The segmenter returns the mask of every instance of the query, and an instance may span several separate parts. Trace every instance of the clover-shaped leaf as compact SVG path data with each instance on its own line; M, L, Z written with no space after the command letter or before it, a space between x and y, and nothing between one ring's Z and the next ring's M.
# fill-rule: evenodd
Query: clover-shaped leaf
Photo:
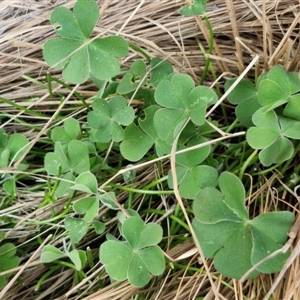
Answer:
M0 129L0 168L4 168L8 167L11 162L15 162L16 161L23 155L26 150L26 149L29 144L29 142L27 138L21 134L16 133L9 136L7 135L3 129Z
M207 0L195 0L191 2L193 3L191 4L187 4L182 7L179 12L181 14L185 16L190 16L201 15L205 13L206 9Z
M137 161L141 159L148 151L152 146L153 145L153 141L141 128L134 124L130 124L124 131L124 139L120 145L120 150L124 158L130 161Z
M291 117L290 114L292 114L295 118L294 112L292 108L297 106L297 111L300 112L299 94L295 94L300 91L300 81L296 72L286 72L280 65L276 65L262 78L258 84L257 90L258 100L261 105L265 107L265 110L270 110L282 105L288 102L285 112L287 117ZM300 116L296 116L296 119L300 120ZM288 103L291 101L291 104Z
M289 118L296 119L294 120L300 121L300 95L299 93L291 96L290 97L288 102L283 111L283 115Z
M145 63L141 60L137 60L132 63L132 64L127 74L124 75L119 84L117 88L117 93L122 94L127 94L131 92L137 90L138 86L142 84L141 80L143 79L146 73L146 67Z
M159 137L163 140L167 142L167 144L172 144L174 137L182 127L186 120L190 117L192 122L196 125L199 126L203 125L205 121L205 114L208 105L214 104L217 100L217 95L209 87L199 86L195 87L193 80L189 76L180 74L174 74L170 80L163 80L159 83L155 92L155 99L158 104L164 107L157 111L154 116L154 125Z
M29 145L29 142L27 138L21 134L14 133L9 136L3 129L0 129L0 168L6 168L16 161L24 154L26 150ZM16 174L12 175L7 173L2 176L2 186L6 193L10 195L15 195L16 189ZM17 169L22 171L28 168L28 164L24 161L18 165Z
M300 139L300 121L290 119L283 117L278 117L273 110L265 111L263 107L254 114L252 119L254 124L256 127L249 128L246 135L247 140L250 146L255 149L262 149L259 154L259 159L264 166L268 166L274 163L281 163L292 157L294 149L292 142L288 138Z
M112 140L116 142L122 141L124 137L124 131L121 125L126 126L130 125L133 121L135 116L133 108L127 104L127 102L125 98L121 96L116 96L111 98L109 102L99 98L95 100L92 105L93 111L88 113L88 124L93 128L98 129L95 135L98 141L104 143L109 142Z
M91 222L98 214L99 206L99 201L97 197L86 197L77 200L74 202L73 207L74 211L79 214L83 214L85 215L83 219L84 220L87 222Z
M217 170L209 166L205 165L198 165L205 160L210 153L211 148L209 145L198 149L191 151L176 155L176 170L177 178L179 185L179 192L182 197L190 199L194 199L197 194L201 188L208 186L216 186L217 184L218 174ZM207 140L201 137L199 138L195 138L189 141L188 147L198 144L204 143ZM169 170L168 177L168 183L170 188L173 188L172 174Z
M61 180L55 193L57 197L62 197L67 191L71 194L75 191L69 190L75 178L75 174L79 174L88 171L90 167L88 148L84 142L77 140L72 140L67 144L63 144L60 142L56 142L54 146L54 152L50 152L45 155L44 165L46 170L48 174L57 176L60 175L62 180Z
M108 240L101 245L99 250L100 260L105 266L107 272L113 280L123 280L128 279L130 283L137 287L144 287L150 280L150 274L157 275L161 275L164 271L165 265L163 253L161 249L156 244L160 242L162 238L162 229L159 225L152 223L144 224L143 220L138 217L130 217L123 222L121 229L121 233L126 241Z
M116 205L117 200L116 196L114 192L107 192L109 193L99 194L98 195L98 199L106 206L111 209L118 210L119 210L119 208L117 204Z
M69 118L64 121L64 125L63 127L59 126L55 127L51 132L51 138L54 142L58 142L58 141L63 143L66 142L70 142L70 141L78 138L81 132L79 123L76 119L72 118Z
M258 101L257 93L255 85L251 82L243 78L230 93L227 98L230 103L237 105L235 111L237 118L241 124L247 127L253 126L252 116L261 106ZM226 91L233 85L236 79L230 79L226 81L225 86Z
M92 194L97 194L98 192L98 187L97 180L95 176L95 175L88 171L89 172L84 172L77 176L75 183L71 188L77 190Z
M254 265L275 251L281 248L285 242L289 231L294 219L294 215L287 211L266 213L250 220L245 205L245 193L244 188L238 177L228 172L223 172L219 177L219 190L213 187L205 187L198 193L193 203L193 210L195 217L193 221L193 226L205 256L209 258L214 257L214 261L215 267L218 271L226 276L239 279ZM288 257L289 253L280 254L260 265L249 277L255 277L259 272L270 273L279 271Z
M141 159L148 151L154 144L158 157L170 152L170 147L163 141L159 138L156 130L154 126L153 118L155 113L160 107L156 105L148 106L144 111L145 115L144 119L140 118L138 119L139 126L132 124L124 130L124 139L120 146L121 154L127 159L131 161L136 161Z
M128 46L125 40L118 36L114 36L89 40L90 35L99 18L99 9L97 3L93 0L78 0L74 7L73 12L64 7L55 8L51 15L50 21L60 38L54 38L49 40L44 44L43 51L44 60L52 67L57 68L63 68L63 77L68 81L75 84L79 84L85 82L91 73L96 78L100 80L106 80L119 74L120 70L120 66L117 58L124 56L128 53Z
M91 224L97 234L102 234L105 230L106 228L105 224L102 223L102 222L95 220L96 221L92 221Z
M10 243L4 243L0 248L0 273L12 269L16 268L19 264L21 259L17 256L15 256L16 252L16 248L14 244ZM6 284L6 279L7 275L4 275L0 276L0 291Z
M40 259L42 263L50 263L60 259L68 257L70 259L74 266L77 271L82 270L82 269L85 264L87 260L86 254L85 251L81 250L74 249L69 252L69 251L64 252L54 246L50 245L46 245L42 250L41 258Z
M87 232L88 228L88 222L82 219L72 218L74 217L67 216L64 221L64 224L66 229L69 233L71 241L75 244L79 243L80 240L84 237Z
M69 165L75 174L79 174L88 170L89 168L88 152L87 148L85 144L80 142L80 141L73 140L68 144L68 148L67 152L69 161Z
M45 167L48 174L55 175L59 175L59 171L60 167L62 173L72 170L73 173L78 174L88 171L90 166L87 146L82 142L77 140L73 140L68 143L66 147L61 144L60 142L56 142L54 148L54 152L47 153L45 157Z

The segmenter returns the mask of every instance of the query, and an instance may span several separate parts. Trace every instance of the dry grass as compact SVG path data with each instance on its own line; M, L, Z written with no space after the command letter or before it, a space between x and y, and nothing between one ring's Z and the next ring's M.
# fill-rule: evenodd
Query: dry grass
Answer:
M88 278L75 287L72 281L72 270L62 269L61 274L55 273L45 284L46 288L40 293L35 293L34 288L40 277L50 269L39 262L41 247L32 249L30 253L25 254L14 278L4 291L0 292L0 299L134 299L135 294L142 292L146 299L194 299L199 295L206 295L204 300L215 299L256 299L272 289L274 299L300 299L299 235L298 231L299 223L298 218L292 231L294 244L290 265L281 273L274 276L262 275L256 279L243 282L221 277L214 270L210 260L206 262L210 265L210 276L205 272L192 274L183 269L174 273L170 267L165 278L155 278L145 290L138 290L125 282L120 284L113 283L100 290L98 282L107 280L106 276L98 274L104 269L100 265L88 274ZM299 71L299 29L300 5L298 0L267 0L263 1L253 0L208 0L207 16L212 25L215 37L213 53L210 57L217 76L239 75L249 64L255 55L259 55L259 62L246 76L253 78L255 73L263 72L275 64L280 64L290 71ZM23 132L25 127L17 120L29 122L44 128L41 132L26 129L26 136L34 141L44 134L54 124L53 115L60 104L60 98L50 102L47 88L37 85L23 77L25 75L42 81L48 70L47 64L43 61L41 49L44 42L54 35L48 21L50 14L54 7L61 5L72 8L75 1L53 0L7 0L0 3L0 96L25 107L47 112L44 118L29 116L2 102L0 104L1 113L8 118L2 125L9 131ZM191 75L199 83L206 60L198 47L195 36L206 49L209 41L208 29L200 17L184 18L178 14L178 9L184 4L184 0L172 1L168 0L152 1L103 0L97 1L102 8L102 17L95 31L97 35L119 34L142 48L152 56L167 58L177 71ZM0 215L12 216L17 222L15 227L5 231L6 237L19 246L30 241L27 236L43 234L44 241L49 233L43 231L44 225L42 221L51 217L49 207L38 208L44 197L43 192L28 192L25 185L20 191L19 199L8 208L0 211ZM186 265L199 267L198 255L193 252L194 245L187 241L167 251L172 258L187 254ZM254 200L257 194L267 194L276 205L285 199L277 199L267 181L252 196ZM64 109L68 112L68 105L76 104L69 90L57 84L54 88L67 98ZM153 165L140 173L144 185L157 176L157 170ZM84 97L95 95L96 89L88 83L76 88ZM51 206L57 212L61 212L66 199L60 199ZM60 223L53 223L51 228L47 227L49 232L59 231ZM25 224L27 220L41 222L36 226L29 228ZM123 64L138 57L137 53L131 52ZM286 198L298 198L293 192L286 190ZM71 115L79 115L83 110L69 109ZM93 245L99 241L92 236L86 240ZM32 176L32 180L46 180L42 175ZM209 276L214 280L214 291L209 280ZM210 78L204 83L210 85L214 78ZM21 277L23 286L14 280ZM58 72L50 71L60 77Z

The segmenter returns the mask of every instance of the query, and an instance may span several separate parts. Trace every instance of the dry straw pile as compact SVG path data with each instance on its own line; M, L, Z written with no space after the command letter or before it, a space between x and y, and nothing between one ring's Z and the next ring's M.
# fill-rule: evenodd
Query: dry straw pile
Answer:
M257 54L260 58L259 63L246 75L252 79L255 72L261 72L276 64L281 64L289 71L299 71L300 46L299 39L300 5L299 0L209 0L207 7L207 16L212 25L214 34L214 44L213 53L210 57L217 76L239 76ZM205 59L199 48L199 43L207 50L209 41L209 33L204 21L199 17L183 17L178 14L178 9L186 2L183 0L98 0L102 15L94 34L101 36L119 34L146 51L149 55L168 59L177 71L191 75L198 83L205 64ZM55 102L49 103L47 91L44 87L29 81L24 76L28 76L34 79L42 79L49 70L42 57L42 46L45 41L55 35L48 20L51 12L54 8L61 5L72 8L76 1L58 0L1 0L0 8L0 96L33 109L54 109ZM248 299L257 299L255 295L267 293L270 289L275 290L273 297L277 299L300 299L299 278L299 260L296 256L299 246L294 248L292 266L280 274L281 281L276 282L276 276L264 275L254 280L245 282L231 281L229 285L234 286L234 291L226 285L226 278L217 281L213 290L206 275L197 273L186 277L185 270L156 281L143 292L146 296L148 291L158 299L194 299L199 289L207 295L204 299L241 299L242 295L247 295ZM2 299L51 299L51 293L60 288L72 277L70 270L53 278L45 292L36 297L33 290L37 281L46 270L38 261L40 249L30 253L35 255L28 266L25 258L22 262L21 274L26 288L21 290L13 285L8 288L7 292L0 295ZM83 292L81 299L133 299L137 290L126 283L119 285L114 284L98 291L98 287L86 281L82 283L81 289L89 294L93 291L92 297ZM23 205L19 217L25 216L37 208L43 195L31 195ZM91 83L80 87L80 92L87 97L97 93ZM73 287L69 280L69 292L59 299L79 299L75 292L79 287ZM186 243L169 254L174 257L191 249L193 245ZM22 243L26 238L26 233L21 230L25 227L20 226L12 235L12 239L19 233L20 240L14 239L15 243ZM5 124L10 131L22 131L22 126L9 119ZM15 109L0 101L0 114L15 113ZM137 53L131 52L123 63L138 57ZM34 217L42 220L48 216L44 211ZM197 256L192 256L190 264L197 263ZM60 87L59 91L67 96L68 91ZM204 83L210 85L214 79L210 78ZM30 120L41 124L44 120ZM59 76L59 72L49 71Z

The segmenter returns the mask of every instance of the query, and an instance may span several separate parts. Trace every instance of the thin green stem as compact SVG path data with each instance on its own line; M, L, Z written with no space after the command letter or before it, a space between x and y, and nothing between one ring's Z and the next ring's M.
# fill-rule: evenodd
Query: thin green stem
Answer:
M46 279L50 277L50 275L51 275L61 268L61 266L59 265L57 266L51 267L50 270L43 274L41 278L38 281L36 285L35 290L37 292L39 291L41 286Z
M190 229L188 225L181 219L175 215L174 216L173 214L168 216L170 219L176 222L182 226L182 227L186 229L187 232L190 232ZM160 215L164 215L166 212L162 210L150 209L146 209L141 212L143 213L151 213Z
M165 194L171 195L175 193L172 191L167 191L153 190L137 189L124 186L112 183L111 183L108 185L117 189L122 190L129 192L137 193L142 194L159 195L167 195Z
M0 97L0 101L1 101L21 111L23 111L29 114L30 115L31 115L43 118L44 120L45 116L45 115L29 109L23 106L19 105L14 102L9 100L2 97Z
M139 47L133 44L130 43L128 44L130 48L141 54L141 55L145 57L145 58L148 62L149 64L151 61L151 59L149 55Z
M213 30L211 24L209 20L206 16L203 16L204 19L208 28L209 32L209 48L208 53L211 54L212 54L213 50L214 38ZM202 85L204 82L206 78L210 63L210 59L209 57L205 57L205 65L203 73L200 81L200 85ZM197 40L198 44L199 44L199 39Z
M258 158L257 154L258 150L253 151L252 153L246 160L240 169L239 178L240 179L242 180L242 178L244 174L247 167L252 164L256 161L258 160Z

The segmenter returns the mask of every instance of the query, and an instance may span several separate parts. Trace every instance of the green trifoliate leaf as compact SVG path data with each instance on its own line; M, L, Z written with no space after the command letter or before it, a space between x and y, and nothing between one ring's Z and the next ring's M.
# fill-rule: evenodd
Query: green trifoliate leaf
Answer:
M63 77L68 81L75 84L79 84L84 82L89 78L90 74L99 80L106 80L117 75L120 71L120 66L117 58L124 56L128 53L128 46L125 40L118 36L107 37L90 40L88 39L99 18L99 9L97 3L93 0L78 0L74 7L73 12L64 7L58 7L52 12L50 20L60 38L54 38L49 40L44 44L43 51L44 58L49 65L57 69L63 68Z
M100 247L100 260L104 265L110 277L116 280L123 280L128 279L130 283L137 287L145 286L150 281L150 274L157 275L161 275L164 270L164 257L160 248L156 244L162 239L162 228L158 225L154 223L145 224L140 218L135 216L127 219L122 223L121 233L125 239L125 241L110 240L104 243Z
M55 127L51 132L51 139L55 142L59 142L66 143L78 138L81 132L79 123L76 119L72 118L68 118L70 119L65 120L64 125L63 127L59 126Z
M297 72L287 72L280 66L278 65L271 68L271 69L264 77L259 83L257 88L258 98L260 104L265 107L265 110L271 109L275 109L277 107L289 102L295 93L300 92L300 83Z
M232 92L228 96L228 101L233 104L237 105L235 111L237 118L241 124L247 127L253 126L252 116L261 106L258 101L257 93L255 85L251 82L243 78L235 87ZM236 79L235 77L234 79L230 79L226 81L225 86L226 91L235 83Z
M94 110L88 113L88 121L89 125L93 128L98 129L95 135L96 139L100 142L104 143L109 142L112 140L116 142L122 141L124 137L124 131L121 125L126 126L130 125L133 121L135 116L133 108L127 104L127 102L125 98L121 96L116 96L111 98L109 102L103 99L99 99L94 100L92 107Z
M144 111L146 117L138 119L139 127L134 124L129 125L124 131L124 139L120 146L121 152L123 156L127 159L131 161L136 161L141 159L148 151L154 144L156 152L158 156L162 156L170 151L170 147L163 141L159 137L154 125L154 121L153 120L155 112L160 108L156 104L148 107Z
M72 186L72 189L79 190L87 193L96 194L98 193L98 186L96 177L92 173L88 171L89 172L84 172L77 176L76 180L75 181L75 185Z
M163 107L156 112L154 116L154 125L160 139L164 140L169 145L171 145L175 137L189 117L195 125L202 126L205 122L205 115L207 106L213 104L217 101L217 95L209 88L201 86L195 87L193 80L189 76L180 74L175 74L168 80L163 80L159 83L155 92L155 101Z
M195 215L193 222L193 226L198 240L206 257L210 258L214 257L215 268L220 272L226 276L238 279L242 277L245 273L257 263L282 247L287 238L287 235L294 221L294 215L289 212L278 212L266 213L257 217L250 221L245 206L245 194L244 189L239 179L234 175L228 172L222 172L219 178L219 185L220 191L213 187L204 187L197 195L193 204L193 211ZM276 255L274 258L265 262L249 275L249 278L256 276L261 272L268 273L276 272L280 270L288 257L289 253Z
M293 143L287 138L292 138L299 139L300 137L299 131L300 127L300 123L299 121L282 117L278 117L273 110L265 111L264 108L260 108L253 116L253 122L256 127L249 128L246 135L247 140L250 146L255 149L263 149L259 154L260 161L265 167L275 163L281 163L292 157L294 149Z

